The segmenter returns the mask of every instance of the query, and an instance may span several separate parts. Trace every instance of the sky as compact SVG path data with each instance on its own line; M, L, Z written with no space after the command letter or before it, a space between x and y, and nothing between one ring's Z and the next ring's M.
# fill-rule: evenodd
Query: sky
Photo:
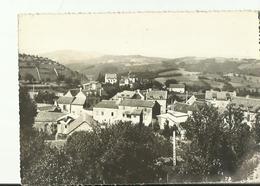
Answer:
M258 22L257 12L227 12L194 12L142 13L121 13L107 14L103 13L81 14L25 14L19 15L19 22L18 26L19 32L19 53L36 54L46 53L59 50L72 50L104 54L125 55L137 55L153 56L171 58L188 56L209 57L259 58L259 49Z

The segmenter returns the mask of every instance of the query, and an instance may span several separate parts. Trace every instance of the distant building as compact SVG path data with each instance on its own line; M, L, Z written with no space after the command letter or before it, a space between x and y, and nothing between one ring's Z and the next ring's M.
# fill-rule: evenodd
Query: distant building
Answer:
M130 72L127 76L123 76L121 77L119 82L119 86L128 86L133 87L133 84L137 82L138 79L137 78L134 74L130 74Z
M243 110L244 114L244 121L251 127L252 127L256 120L256 115L260 113L260 99L252 98L248 97L235 97L231 100L230 104L234 104L236 107L240 107Z
M96 81L88 81L90 82L83 83L82 86L83 86L83 90L98 90L102 88L101 83L100 83Z
M105 83L108 83L113 84L117 83L117 74L105 74Z
M114 96L110 99L112 100L116 100L131 99L140 99L144 100L145 97L140 93L140 90L133 91L123 90L125 91L119 92Z
M214 106L218 108L226 108L226 107L233 98L236 97L236 92L219 91L209 90L211 91L206 91L205 96L205 100Z
M168 89L167 87L168 91L172 92L185 93L185 85L183 84L169 84L169 85Z

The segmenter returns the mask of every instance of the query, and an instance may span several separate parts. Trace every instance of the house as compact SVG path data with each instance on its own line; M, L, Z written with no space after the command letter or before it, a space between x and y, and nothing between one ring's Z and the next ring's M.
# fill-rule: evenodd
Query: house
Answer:
M219 91L209 90L211 91L206 91L205 96L205 100L214 106L221 109L222 108L226 108L226 107L233 98L236 97L236 92Z
M130 85L130 82L127 76L122 76L119 82L119 86L126 86Z
M117 119L118 113L118 105L116 101L112 100L103 100L97 104L93 107L93 119L97 121L102 124L103 123L113 123L119 119Z
M57 126L57 132L55 138L57 140L61 138L66 138L75 132L80 131L92 131L92 130L96 123L91 116L82 113L79 117L75 118L69 117L64 120L59 120Z
M240 107L243 110L244 114L244 121L251 127L253 126L256 120L256 115L260 113L260 99L255 98L251 98L248 96L246 97L235 97L231 100L230 104L232 104L236 106L236 107Z
M63 97L59 97L57 101L55 102L56 106L57 106L61 109L61 113L62 112L70 113L71 111L71 105L75 98L76 97L69 97L61 96Z
M166 89L170 92L186 93L185 92L185 84L169 84L169 87Z
M133 87L133 84L137 82L137 78L134 74L128 73L128 76L121 76L119 83L119 86L128 86Z
M67 113L57 112L45 111L41 111L39 112L38 112L35 118L34 125L33 123L33 128L34 128L39 131L46 132L47 134L51 134L56 130L56 126L57 122L60 118L68 114Z
M76 97L71 104L71 113L78 115L80 115L82 112L83 111L86 100L86 98L82 97Z
M101 83L100 83L96 81L90 81L82 84L83 90L98 90L102 88Z
M121 92L119 92L114 96L110 99L112 100L116 100L131 99L143 99L144 101L144 96L141 94L139 89L135 90L137 91L133 91L125 90Z
M102 97L101 96L103 93L103 91L100 91L99 93L95 90L82 90L75 96L78 98L86 99L85 100L84 108L86 109L92 107L97 104L97 103L101 101Z
M134 123L138 123L142 122L146 125L148 125L153 122L154 119L156 119L156 116L160 114L160 106L158 102L154 101L143 100L137 99L124 99L122 100L104 100L99 103L93 107L93 118L100 123L107 123L112 124L119 121L130 121Z
M123 119L124 121L124 117L127 117L127 113L138 112L141 110L143 112L141 117L140 118L144 124L148 126L149 124L153 123L156 118L157 120L157 115L161 114L160 113L160 104L156 101L145 100L135 99L124 99L126 100L122 100L119 104L119 111L122 113L118 113L123 117L122 121Z
M192 105L194 102L199 101L203 101L201 102L205 101L205 94L194 94L190 97L189 98L186 102L186 104Z
M166 113L166 109L167 95L167 91L157 90L150 90L152 91L148 91L145 96L147 101L148 100L156 101L160 104L161 108L160 112L162 113Z
M168 108L167 113L162 114L157 116L158 117L158 121L161 129L163 129L165 124L168 124L170 127L176 125L179 129L182 135L186 134L185 133L184 128L183 130L180 124L186 122L186 121L190 115L191 116L194 111L197 110L201 109L205 103L206 102L195 101L192 105L188 105L190 104L175 101L173 104L168 106Z
M108 83L113 84L117 83L117 74L105 74L105 83Z

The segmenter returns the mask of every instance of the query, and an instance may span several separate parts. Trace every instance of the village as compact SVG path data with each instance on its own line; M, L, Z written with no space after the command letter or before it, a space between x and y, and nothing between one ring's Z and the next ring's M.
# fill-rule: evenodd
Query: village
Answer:
M159 125L159 128L163 130L165 126L170 127L176 126L181 133L180 140L185 140L185 132L181 124L185 122L192 114L205 105L212 105L217 108L220 113L224 112L228 105L233 105L242 109L244 113L244 120L251 128L256 120L256 116L260 111L260 99L249 97L251 96L237 96L235 91L231 92L226 91L206 90L205 93L189 92L186 89L185 84L181 83L170 84L160 89L149 88L147 89L125 90L118 92L108 99L107 93L103 87L117 85L120 87L124 86L133 87L134 83L140 81L134 73L130 73L126 76L122 76L118 78L117 74L112 74L106 73L103 82L90 80L64 93L56 93L52 104L42 103L37 103L37 113L33 127L37 130L55 136L49 142L56 144L63 144L70 135L77 131L91 131L93 126L105 127L116 123L120 121L125 122L130 122L134 124L142 123L147 126ZM34 89L28 92L33 100L38 92ZM174 98L174 95L184 98L181 101Z

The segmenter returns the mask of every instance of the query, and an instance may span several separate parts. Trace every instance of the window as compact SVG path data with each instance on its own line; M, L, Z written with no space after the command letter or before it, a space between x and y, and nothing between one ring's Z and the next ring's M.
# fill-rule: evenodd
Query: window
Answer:
M115 113L111 112L111 116L114 116L114 114Z
M125 117L125 114L123 114L123 117Z
M103 110L101 113L102 117L104 114Z

